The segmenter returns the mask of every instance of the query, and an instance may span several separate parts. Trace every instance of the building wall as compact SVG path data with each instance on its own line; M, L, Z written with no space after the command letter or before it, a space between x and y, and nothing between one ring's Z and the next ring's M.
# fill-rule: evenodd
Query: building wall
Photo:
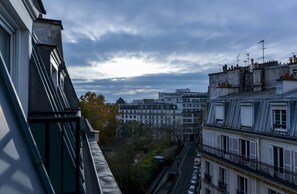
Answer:
M34 194L45 193L44 189L39 176L37 172L37 164L33 163L34 159L28 148L29 147L23 132L23 128L27 129L29 127L26 124L25 126L19 121L23 120L25 123L25 119L24 115L21 116L17 115L16 110L13 106L11 100L12 96L8 94L7 85L3 79L3 73L1 76L1 70L0 72L0 140L0 193L20 193L27 194L31 193ZM21 111L20 103L18 106L19 112ZM0 65L4 65L1 62ZM39 164L41 167L42 163Z
M33 18L34 20L39 13L33 6L32 2L27 0L20 3L18 0L4 0L0 2L0 15L2 16L0 20L1 21L0 25L6 29L11 33L11 37L12 39L10 52L11 50L10 72L12 81L17 92L20 100L22 104L22 108L27 115L28 109L28 82L29 58L31 54L31 39L30 35L32 31Z

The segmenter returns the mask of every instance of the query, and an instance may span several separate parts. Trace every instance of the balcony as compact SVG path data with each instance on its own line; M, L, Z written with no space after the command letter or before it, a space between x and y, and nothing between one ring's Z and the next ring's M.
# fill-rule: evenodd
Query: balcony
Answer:
M212 176L207 173L205 173L204 176L204 181L209 184L211 183Z
M46 170L49 174L49 178L54 182L55 191L58 193L68 193L64 190L71 190L71 193L80 193L82 185L81 172L80 165L81 167L81 135L80 122L81 118L79 109L68 109L64 111L46 112L30 112L28 119L32 133L35 139L38 148L43 158ZM74 177L68 178L69 174L74 175ZM66 184L72 185L68 188Z
M233 165L254 173L258 175L277 182L284 185L297 189L297 185L295 181L297 180L297 173L286 169L281 167L274 166L248 157L237 154L232 153L225 150L220 149L216 148L206 145L201 144L198 146L198 150L203 153L213 157L218 158L218 160L224 161ZM206 177L205 175L205 179L206 181Z
M218 180L218 190L222 192L225 192L227 189L227 185L224 181L220 180Z
M247 192L239 189L237 189L236 192L236 194L247 194Z

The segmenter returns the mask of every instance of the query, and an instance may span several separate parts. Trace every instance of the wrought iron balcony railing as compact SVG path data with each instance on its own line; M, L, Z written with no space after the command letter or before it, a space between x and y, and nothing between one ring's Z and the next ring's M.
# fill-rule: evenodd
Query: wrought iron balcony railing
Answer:
M227 185L224 181L220 180L218 180L218 187L221 192L223 192L227 190Z
M207 173L204 173L204 181L207 183L211 183L212 176Z
M30 112L28 119L31 129L36 128L36 127L40 130L44 130L43 135L45 137L40 137L44 143L42 145L45 147L40 147L40 150L44 150L42 155L44 155L44 159L45 167L50 175L51 170L56 170L55 173L60 176L60 191L55 191L58 193L65 193L64 188L64 182L67 178L67 174L64 174L65 169L70 167L65 166L64 156L68 154L72 160L74 164L75 178L74 176L75 186L75 191L72 193L79 194L81 190L81 174L80 170L81 162L81 156L80 152L81 146L81 133L80 124L81 114L79 109L68 109L64 111L46 112ZM53 151L51 143L61 144L60 152L61 156L56 155L56 158L50 158L53 152L58 153L58 150ZM50 130L54 130L55 132L60 131L60 139L53 139L53 134L52 136ZM51 162L59 160L60 166L61 169L53 169ZM34 128L34 124L42 124L35 126Z
M252 158L233 153L228 151L213 147L206 145L202 144L198 145L198 150L203 153L207 154L225 161L229 163L231 162L232 164L244 169L248 170L257 174L273 180L285 185L292 187L297 189L297 173L283 167L271 165Z
M236 194L247 194L247 192L240 189L237 189L236 192Z

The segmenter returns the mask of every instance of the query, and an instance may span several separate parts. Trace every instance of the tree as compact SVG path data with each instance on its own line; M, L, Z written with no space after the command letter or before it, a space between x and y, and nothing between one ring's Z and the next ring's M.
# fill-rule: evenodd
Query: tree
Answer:
M88 119L90 123L94 129L99 131L100 133L100 139L99 143L102 145L106 144L106 143L114 138L117 125L116 118L117 112L118 114L118 109L117 105L106 104L105 101L105 97L102 95L91 92L87 92L87 93L81 96L80 99L80 105L82 113L83 116Z

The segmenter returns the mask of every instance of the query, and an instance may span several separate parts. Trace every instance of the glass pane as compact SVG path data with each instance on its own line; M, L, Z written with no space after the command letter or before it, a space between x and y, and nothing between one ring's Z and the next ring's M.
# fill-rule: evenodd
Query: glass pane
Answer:
M7 66L7 69L10 70L10 36L0 25L0 51Z

